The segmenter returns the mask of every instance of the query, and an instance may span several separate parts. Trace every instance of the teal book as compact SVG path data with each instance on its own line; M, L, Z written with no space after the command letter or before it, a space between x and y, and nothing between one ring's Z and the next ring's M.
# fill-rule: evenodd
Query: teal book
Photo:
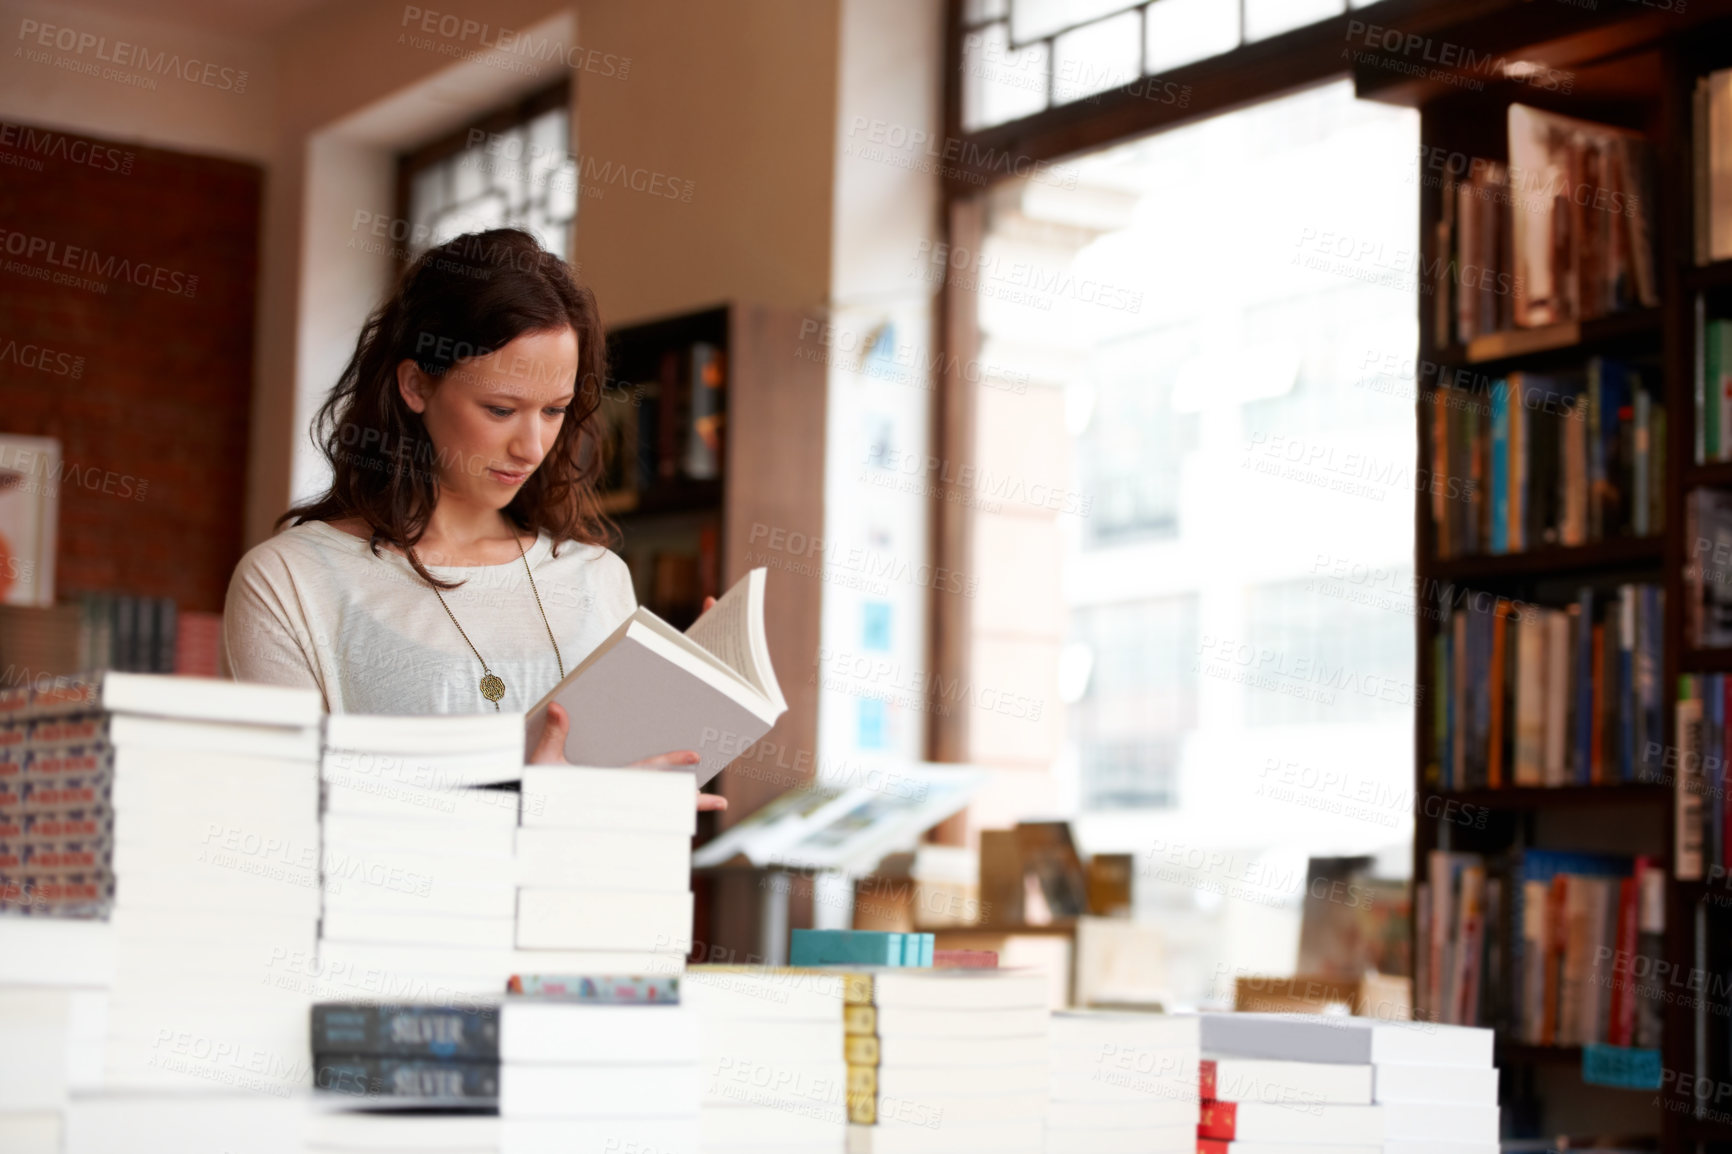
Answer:
M792 933L790 965L797 966L842 965L907 966L905 939L913 936L893 932L795 929Z

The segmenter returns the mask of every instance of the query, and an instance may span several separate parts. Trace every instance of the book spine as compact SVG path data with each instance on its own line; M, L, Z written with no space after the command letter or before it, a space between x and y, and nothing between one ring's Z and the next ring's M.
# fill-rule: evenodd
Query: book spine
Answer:
M1678 751L1678 769L1674 777L1674 813L1676 843L1674 873L1681 880L1700 880L1703 868L1701 798L1696 788L1696 776L1700 771L1702 740L1702 701L1696 694L1695 682L1688 674L1680 677L1679 697L1675 709L1676 743Z
M323 1093L371 1099L381 1098L428 1104L456 1104L475 1106L497 1103L499 1091L499 1065L497 1061L450 1060L376 1055L336 1055L321 1053L314 1055L315 1088Z
M1206 1101L1201 1104L1198 1131L1199 1138L1206 1138L1232 1142L1236 1136L1236 1103L1217 1101Z
M1490 484L1491 528L1489 552L1503 555L1511 550L1511 527L1513 519L1510 515L1511 494L1510 459L1511 454L1509 384L1505 379L1494 381L1491 391L1490 436Z
M675 976L563 976L529 974L511 976L507 983L507 992L522 995L552 997L574 1002L596 1004L677 1004L680 1000L680 978Z
M432 1005L376 1003L318 1003L312 1007L311 1042L314 1052L445 1059L498 1059L498 1010L497 1006L451 1007Z

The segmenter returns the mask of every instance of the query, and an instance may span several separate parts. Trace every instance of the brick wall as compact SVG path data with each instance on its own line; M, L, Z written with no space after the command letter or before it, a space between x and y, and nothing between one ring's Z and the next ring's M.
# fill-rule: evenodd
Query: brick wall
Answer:
M64 134L17 124L0 124L0 432L58 437L63 447L56 588L61 597L88 589L173 597L183 609L218 611L241 546L263 171L258 166Z

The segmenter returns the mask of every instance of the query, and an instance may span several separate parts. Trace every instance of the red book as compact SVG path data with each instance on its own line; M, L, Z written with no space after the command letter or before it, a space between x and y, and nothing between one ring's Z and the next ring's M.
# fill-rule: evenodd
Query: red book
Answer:
M999 964L998 952L989 950L951 949L934 950L933 968L997 968Z
M1210 1138L1230 1141L1235 1135L1237 1115L1237 1103L1216 1101L1201 1102L1200 1118L1198 1133L1200 1138Z
M1204 1139L1199 1139L1197 1146L1197 1154L1230 1154L1230 1143L1223 1141Z
M1203 1059L1200 1063L1200 1098L1206 1103L1214 1100L1216 1096L1217 1076L1217 1065L1215 1060Z

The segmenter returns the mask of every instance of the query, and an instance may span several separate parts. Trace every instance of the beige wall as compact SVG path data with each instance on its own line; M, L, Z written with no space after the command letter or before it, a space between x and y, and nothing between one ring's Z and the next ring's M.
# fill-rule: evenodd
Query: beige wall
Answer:
M0 24L14 40L27 19L212 61L250 74L243 93L165 79L154 93L14 57L0 71L0 118L126 141L253 160L267 168L246 540L260 540L289 500L292 455L304 443L308 406L362 321L336 315L377 294L390 265L376 253L334 260L355 211L389 210L375 201L381 157L488 107L503 92L532 90L557 80L556 64L541 62L539 75L526 75L519 58L456 64L450 55L405 42L407 5L397 0L339 0L260 37L219 36L188 26L105 10L28 3L0 9ZM419 7L516 30L557 18L576 19L576 46L615 58L573 71L579 155L692 183L689 203L613 186L581 199L575 254L612 324L732 299L793 306L821 305L829 291L838 40L837 0L590 0L574 7L533 0L442 0ZM306 185L347 149L367 168L361 179ZM430 37L448 50L477 49L479 38Z

